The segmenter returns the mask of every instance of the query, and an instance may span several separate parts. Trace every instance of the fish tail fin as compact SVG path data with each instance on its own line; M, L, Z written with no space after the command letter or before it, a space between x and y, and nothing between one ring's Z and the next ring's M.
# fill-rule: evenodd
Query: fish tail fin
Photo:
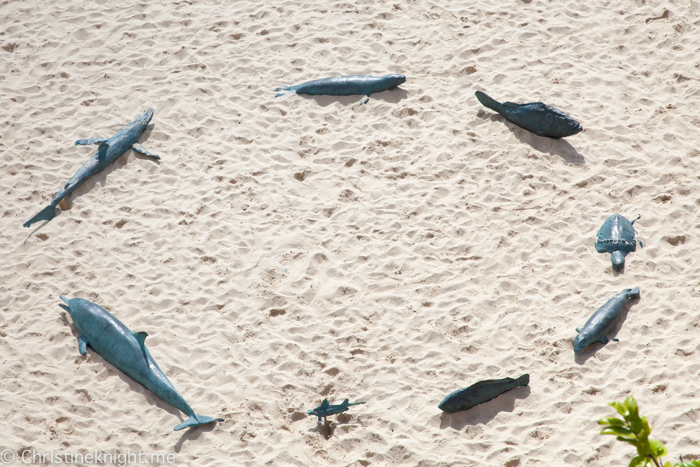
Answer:
M29 220L22 225L25 227L30 227L31 224L44 220L50 221L52 219L56 216L56 206L53 204L51 204L43 209Z
M500 113L503 105L486 94L480 91L476 91L475 95L481 104L490 109Z
M194 414L184 422L174 427L175 432L186 428L195 427L206 424L216 422L223 422L225 419L211 417L202 415Z
M516 380L516 382L518 385L519 386L527 386L529 385L529 381L530 379L529 374L524 374Z

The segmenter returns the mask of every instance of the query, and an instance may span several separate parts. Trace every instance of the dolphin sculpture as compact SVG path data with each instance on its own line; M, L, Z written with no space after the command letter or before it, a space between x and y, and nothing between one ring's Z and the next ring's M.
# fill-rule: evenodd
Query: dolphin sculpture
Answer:
M529 374L525 374L520 377L515 379L509 377L495 380L486 380L478 382L468 387L456 390L446 396L438 406L443 412L450 413L467 410L497 397L502 394L511 390L517 387L529 385Z
M353 75L332 77L310 81L297 85L276 88L275 91L282 91L274 96L277 97L293 92L298 94L317 95L332 95L336 96L359 95L367 96L360 104L368 103L369 95L391 89L400 85L406 81L406 76L399 74L388 74L388 75L377 77L370 75Z
M637 241L639 241L640 247L644 248L644 242L633 227L634 222L642 216L639 216L631 222L624 217L618 214L614 214L606 220L597 233L595 246L598 253L611 253L611 262L615 271L619 271L624 268L625 258L628 253L636 251Z
M93 138L77 140L74 145L83 145L98 144L98 150L74 175L54 197L49 205L23 224L25 228L34 223L43 220L49 221L56 216L56 208L63 199L91 177L101 171L130 149L157 160L161 157L152 154L137 142L139 138L152 118L154 111L150 108L132 122L125 126L110 138Z
M63 296L59 296L67 305L60 304L61 307L68 311L79 334L78 341L80 355L86 355L88 345L106 360L159 397L188 416L187 420L174 427L175 431L214 422L223 422L223 419L196 414L174 387L155 362L145 345L146 332L133 333L113 315L98 305L87 300L78 298L68 299Z
M314 415L318 417L318 423L321 423L322 418L325 420L326 417L332 415L339 414L348 410L350 406L365 404L365 402L349 403L349 399L345 399L341 404L335 405L329 404L329 400L324 399L322 403L314 409L307 411L307 415Z
M500 103L483 92L477 91L475 94L477 98L484 106L497 112L510 122L537 135L557 139L574 135L582 131L581 124L562 111L539 102L520 104L510 102Z
M640 292L640 288L636 287L632 289L625 289L610 299L591 316L582 328L576 328L578 334L574 340L574 350L576 354L580 354L591 344L599 341L604 345L609 342L607 335L611 332L619 319L624 309L628 298L635 298L639 296Z

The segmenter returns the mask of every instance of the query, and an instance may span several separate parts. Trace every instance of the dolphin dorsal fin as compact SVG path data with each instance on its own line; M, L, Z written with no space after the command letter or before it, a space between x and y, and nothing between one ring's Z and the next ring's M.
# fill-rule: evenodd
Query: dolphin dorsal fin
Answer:
M329 403L328 399L324 399L320 407L323 409L327 408L329 405Z
M341 405L348 405L349 403L349 399L345 399Z
M145 340L148 335L146 332L136 332L138 333L133 333L134 336L138 342L143 354L144 358L148 364L148 359L145 346Z

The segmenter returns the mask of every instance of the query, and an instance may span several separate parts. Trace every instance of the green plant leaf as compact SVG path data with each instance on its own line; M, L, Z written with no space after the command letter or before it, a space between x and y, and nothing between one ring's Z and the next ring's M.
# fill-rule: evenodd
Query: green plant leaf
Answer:
M633 434L629 429L623 427L617 426L607 426L601 430L601 434L608 435L615 435L623 437L633 439L637 437Z
M638 467L643 466L646 464L645 459L644 457L639 456L635 456L630 462L628 467Z
M636 447L637 445L637 440L633 440L617 436L617 440L626 442Z
M616 409L618 413L624 417L627 415L628 411L626 407L622 404L618 402L611 402L609 405Z
M668 453L667 449L665 447L660 441L652 439L653 440L649 440L651 450L656 456L661 457L667 455Z
M618 418L614 417L604 417L599 420L598 423L602 425L624 426L625 422L622 420Z
M624 400L624 405L627 409L629 413L630 418L636 418L639 416L638 413L638 408L636 400L631 396L629 396Z

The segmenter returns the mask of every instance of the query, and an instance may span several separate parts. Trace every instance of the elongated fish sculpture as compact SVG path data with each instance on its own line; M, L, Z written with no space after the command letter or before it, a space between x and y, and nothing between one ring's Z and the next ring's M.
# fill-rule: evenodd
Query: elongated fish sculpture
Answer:
M274 97L278 97L295 91L297 94L342 96L353 95L363 95L367 97L360 104L368 102L369 96L373 93L377 93L394 88L404 83L406 79L405 75L395 74L384 75L386 76L377 77L370 75L357 75L339 76L309 81L298 85L288 86L274 89L280 92Z
M605 345L609 342L608 335L613 329L618 321L625 307L627 299L635 298L639 296L640 292L640 288L636 287L632 289L625 289L610 299L591 316L583 327L575 330L579 333L574 340L574 350L576 354L580 354L591 344L597 342L601 342Z
M618 214L614 214L606 220L597 233L595 246L598 253L611 253L611 260L614 271L619 271L623 269L625 264L625 258L628 253L636 251L637 242L638 240L642 249L644 246L644 242L633 227L634 222L642 216L639 216L631 222L624 217Z
M60 304L61 307L68 311L79 334L78 341L80 355L86 355L88 345L107 361L151 391L157 396L187 415L188 419L174 427L176 431L205 424L224 420L196 414L174 387L155 362L145 345L146 332L133 333L113 315L98 305L87 300L77 298L69 299L59 296L67 305Z
M475 96L484 106L497 112L510 122L537 135L557 139L574 135L582 131L581 124L562 111L539 102L520 104L510 102L500 103L483 92L477 91Z
M80 145L98 144L98 150L75 174L54 197L50 204L29 220L22 225L27 228L33 223L43 220L52 220L56 215L56 208L63 199L91 177L104 169L130 149L157 160L161 157L152 154L137 142L139 138L152 118L154 110L150 108L132 122L128 124L110 138L94 138L78 140L75 144Z
M478 382L468 387L457 390L447 395L438 406L443 412L450 413L467 410L495 398L504 393L521 386L527 386L529 383L529 374L525 374L516 379L510 378L506 378L494 380L486 380Z
M324 399L322 403L314 409L307 411L307 415L313 415L317 416L319 425L322 420L329 416L339 414L343 412L348 411L350 406L365 404L364 402L349 403L349 399L345 399L341 404L334 405L329 403L328 399Z

